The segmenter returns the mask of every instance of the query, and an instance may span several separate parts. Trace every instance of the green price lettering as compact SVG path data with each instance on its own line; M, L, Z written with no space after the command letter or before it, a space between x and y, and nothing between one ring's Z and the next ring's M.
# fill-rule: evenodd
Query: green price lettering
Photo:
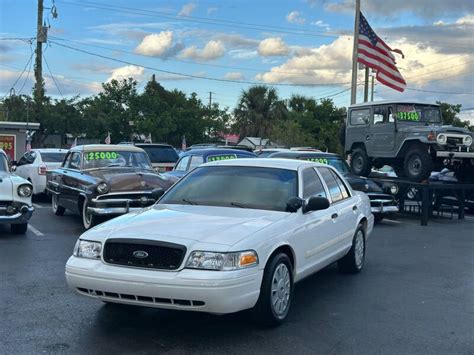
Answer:
M210 162L219 161L235 159L238 157L235 155L222 155L220 156L208 156L207 161Z
M398 117L400 120L411 121L419 121L420 119L419 113L415 111L413 112L398 112Z
M120 156L115 152L87 152L85 156L86 160L111 160L116 159Z
M303 160L309 161L317 163L326 164L326 165L328 164L328 160L325 158L303 158Z

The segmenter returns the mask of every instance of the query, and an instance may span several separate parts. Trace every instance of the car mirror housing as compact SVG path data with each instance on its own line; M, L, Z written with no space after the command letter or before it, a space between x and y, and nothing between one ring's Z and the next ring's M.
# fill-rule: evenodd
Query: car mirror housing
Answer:
M155 201L158 201L164 193L165 192L164 189L160 188L157 188L153 190L152 189L151 196Z
M293 213L299 211L297 210L303 206L303 201L301 198L297 197L292 197L288 199L286 206L286 210L287 212L291 212Z
M328 208L329 208L330 204L328 199L324 197L318 196L312 196L305 205L302 212L306 213L311 211L315 211L324 210Z

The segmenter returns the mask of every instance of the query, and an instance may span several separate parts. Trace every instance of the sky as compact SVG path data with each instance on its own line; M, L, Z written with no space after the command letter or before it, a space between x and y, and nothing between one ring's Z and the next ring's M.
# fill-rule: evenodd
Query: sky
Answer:
M258 0L159 1L155 0L44 0L44 19L49 28L47 45L43 46L44 53L43 68L47 94L55 97L88 96L100 91L101 83L130 76L137 80L141 89L154 73L158 81L168 90L177 89L189 94L195 91L206 104L212 91L212 101L233 109L238 101L239 95L253 84L267 84L276 87L281 98L289 98L293 93L318 98L331 97L337 106L348 106L350 101L352 38L354 23L354 0ZM398 67L409 85L403 94L379 84L375 85L375 100L412 99L430 102L441 101L463 105L462 118L474 118L474 96L474 0L361 0L361 9L374 31L392 47L403 50L405 58L396 54ZM8 95L13 85L16 94L29 93L33 84L33 69L29 61L34 47L26 39L36 36L37 1L31 0L0 0L0 96ZM59 17L53 18L51 8L54 4ZM359 71L359 80L363 81L363 71ZM362 101L362 93L358 92L358 102Z

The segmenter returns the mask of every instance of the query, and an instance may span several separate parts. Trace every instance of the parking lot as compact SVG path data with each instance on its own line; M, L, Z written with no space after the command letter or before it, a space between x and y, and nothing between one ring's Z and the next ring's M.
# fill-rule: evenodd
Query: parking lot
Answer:
M474 323L474 232L474 216L462 221L437 218L427 227L420 227L418 220L403 218L396 221L384 221L376 226L368 244L366 267L361 274L353 276L339 274L334 264L297 284L293 303L288 322L278 328L266 329L253 323L248 312L224 316L109 305L78 296L68 289L64 277L64 266L82 229L80 218L69 213L62 217L54 216L47 201L38 202L26 236L11 235L6 227L0 227L0 268L1 272L0 305L0 353L101 353L105 352L126 353L318 353L325 354L356 353L360 354L409 353L472 354L474 347L472 327Z

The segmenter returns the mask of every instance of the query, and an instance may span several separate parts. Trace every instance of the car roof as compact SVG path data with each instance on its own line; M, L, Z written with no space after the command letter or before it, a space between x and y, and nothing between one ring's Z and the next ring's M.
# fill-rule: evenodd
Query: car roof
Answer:
M349 106L349 108L353 108L368 107L376 105L389 104L417 104L424 105L439 106L439 105L435 103L423 102L415 100L383 100L381 101L366 102L362 103L356 104Z
M202 149L193 149L185 152L180 156L182 157L190 155L205 156L223 154L234 154L243 155L249 157L256 157L255 153L246 151L245 150L226 148L206 148Z
M284 157L286 158L311 157L317 157L338 158L343 158L339 155L334 153L321 152L313 151L285 151L283 152L276 152L270 155L269 158L280 158Z
M66 148L65 149L55 148L34 148L36 149L32 149L32 151L43 153L49 153L47 152L54 153L66 153L70 150Z
M134 146L141 147L162 147L171 148L175 149L169 144L163 143L135 143Z
M70 149L70 151L76 152L81 151L119 151L140 152L144 152L144 150L138 147L136 147L132 145L123 145L101 144L91 144L89 145L81 145Z
M317 163L303 160L285 159L264 158L254 159L247 159L236 159L219 161L207 163L201 166L238 166L242 167L246 166L251 167L257 167L276 168L290 170L297 170L300 168L307 166L322 166L327 167L327 165Z

